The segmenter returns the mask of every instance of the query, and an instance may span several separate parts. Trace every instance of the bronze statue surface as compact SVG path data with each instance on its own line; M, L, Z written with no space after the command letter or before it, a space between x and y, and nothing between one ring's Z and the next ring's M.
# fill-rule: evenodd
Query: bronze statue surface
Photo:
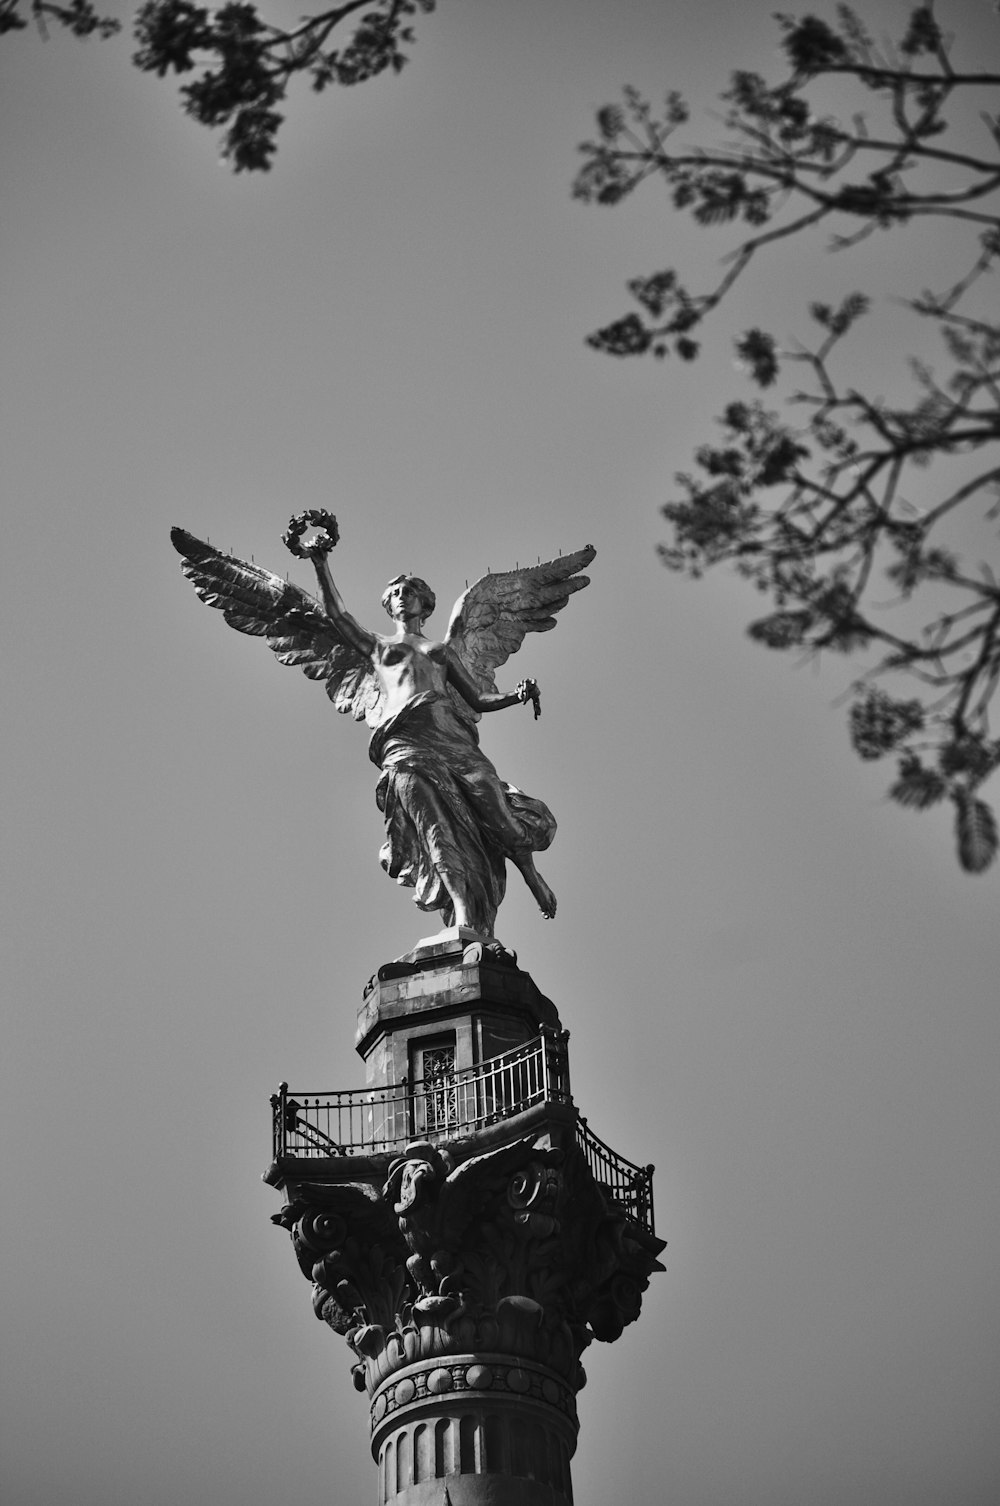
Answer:
M434 594L421 578L402 574L389 583L382 600L394 627L385 635L363 627L346 608L330 572L327 556L339 538L336 521L329 513L311 512L292 518L284 541L293 553L314 563L321 600L273 573L219 551L177 527L170 538L184 560L182 569L204 602L223 611L229 624L243 633L264 637L280 662L299 666L310 679L322 680L336 709L372 727L369 755L381 771L375 795L386 826L379 861L390 876L413 889L419 909L440 912L445 926L458 925L490 938L505 890L507 859L516 865L547 919L555 914L556 898L535 867L533 854L549 846L557 825L546 805L503 782L480 748L476 723L481 713L532 701L537 718L541 704L536 682L524 678L509 694L498 690L493 673L520 647L526 632L551 630L570 596L590 582L581 572L596 555L591 547L546 563L480 578L457 601L443 641L426 638L422 627L435 606ZM301 537L313 527L318 530L304 546Z

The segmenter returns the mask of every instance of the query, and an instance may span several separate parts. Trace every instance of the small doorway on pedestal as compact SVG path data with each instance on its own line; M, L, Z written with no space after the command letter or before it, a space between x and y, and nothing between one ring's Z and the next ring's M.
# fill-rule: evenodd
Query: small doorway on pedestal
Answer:
M414 1132L418 1136L455 1132L459 1120L456 1075L456 1042L454 1034L425 1038L411 1044L411 1079L414 1103Z

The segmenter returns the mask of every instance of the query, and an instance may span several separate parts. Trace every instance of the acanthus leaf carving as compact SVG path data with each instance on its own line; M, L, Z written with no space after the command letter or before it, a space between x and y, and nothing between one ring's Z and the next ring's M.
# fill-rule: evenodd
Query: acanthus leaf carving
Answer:
M547 1365L576 1389L585 1382L579 1356L593 1338L612 1342L636 1316L663 1242L634 1224L595 1179L576 1142L562 1148L536 1135L460 1159L460 1147L414 1143L388 1167L385 1183L298 1184L277 1222L290 1229L302 1272L313 1281L316 1314L347 1339L355 1356L354 1385L373 1393L394 1370L421 1360L473 1353L503 1353Z

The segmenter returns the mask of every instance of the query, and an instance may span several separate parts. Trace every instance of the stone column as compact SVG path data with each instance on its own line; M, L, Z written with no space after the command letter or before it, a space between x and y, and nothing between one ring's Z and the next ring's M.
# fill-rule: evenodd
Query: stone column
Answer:
M379 1386L372 1400L372 1450L379 1467L378 1506L433 1506L448 1501L451 1506L572 1506L570 1463L578 1431L574 1392L564 1379L546 1367L489 1352L435 1357L406 1367Z
M275 1220L290 1230L302 1273L312 1280L315 1314L348 1340L355 1386L369 1395L372 1451L379 1468L379 1506L572 1506L570 1465L578 1430L575 1396L586 1379L579 1357L592 1340L612 1341L639 1315L641 1299L664 1242L629 1220L596 1182L574 1137L572 1116L564 1109L530 1133L480 1152L467 1140L462 1160L449 1145L413 1144L389 1165L384 1184L345 1178L372 1170L347 1158L337 1167L345 1181L285 1181L288 1202Z

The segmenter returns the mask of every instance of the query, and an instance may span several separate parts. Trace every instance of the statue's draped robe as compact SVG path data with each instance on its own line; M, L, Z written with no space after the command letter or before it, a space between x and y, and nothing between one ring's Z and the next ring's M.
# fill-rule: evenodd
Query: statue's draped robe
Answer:
M480 749L475 725L465 720L453 706L448 692L422 691L374 730L369 749L371 758L383 771L375 795L385 820L386 838L380 852L381 866L400 883L414 888L416 904L425 911L441 910L445 926L454 924L454 908L447 884L465 898L472 926L491 936L506 883L505 860L518 853L541 851L550 845L557 825L547 806L503 782Z

